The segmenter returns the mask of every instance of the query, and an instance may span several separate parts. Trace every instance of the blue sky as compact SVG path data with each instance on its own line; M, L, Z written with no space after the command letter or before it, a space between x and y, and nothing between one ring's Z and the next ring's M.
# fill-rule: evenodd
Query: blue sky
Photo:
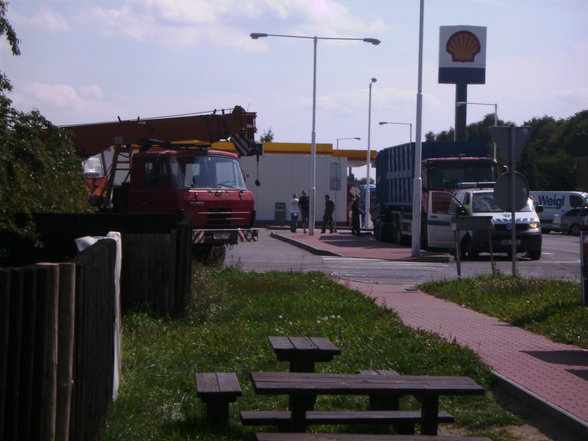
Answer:
M259 133L271 128L278 142L311 142L312 40L278 38L250 39L251 32L328 37L376 37L383 42L378 46L355 41L318 41L317 84L317 143L336 143L337 138L360 137L362 141L340 140L340 148L366 148L368 128L368 87L371 77L378 78L372 89L371 149L376 149L408 141L409 126L395 125L378 126L377 121L416 123L419 0L11 0L8 7L8 17L20 37L22 55L14 58L5 42L0 43L0 66L15 86L11 97L19 110L28 111L35 108L57 125L190 113L240 105L256 113ZM440 25L470 25L487 27L486 85L469 85L467 101L498 104L499 118L517 123L546 115L564 119L588 107L588 0L425 0L423 88L423 133L448 129L454 125L455 85L437 83ZM468 123L477 122L494 109L489 106L468 106Z

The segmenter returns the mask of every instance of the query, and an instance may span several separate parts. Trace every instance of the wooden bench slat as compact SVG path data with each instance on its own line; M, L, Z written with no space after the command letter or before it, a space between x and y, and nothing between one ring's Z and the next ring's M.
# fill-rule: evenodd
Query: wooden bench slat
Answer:
M312 342L312 340L306 337L290 337L289 339L292 344L296 349L298 351L305 351L316 350L318 349L316 345Z
M491 439L486 437L448 436L400 435L351 434L328 433L256 433L257 441L491 441Z
M272 347L276 350L289 350L294 349L293 345L288 337L274 336L273 336L268 337L268 338Z
M334 353L340 354L340 349L335 346L328 338L320 337L310 337L310 339L314 345L316 345L320 350L325 351L331 351Z
M216 396L229 395L241 395L242 391L236 376L234 373L196 373L197 393L198 396L203 397L212 395Z
M358 374L367 375L400 375L397 371L393 370L358 370L357 372Z
M359 424L382 423L410 423L415 424L421 421L421 411L306 411L306 422L308 425L329 424ZM291 411L240 411L241 422L245 425L282 425L291 421ZM447 412L440 411L438 415L438 422L451 423L455 421L455 418Z

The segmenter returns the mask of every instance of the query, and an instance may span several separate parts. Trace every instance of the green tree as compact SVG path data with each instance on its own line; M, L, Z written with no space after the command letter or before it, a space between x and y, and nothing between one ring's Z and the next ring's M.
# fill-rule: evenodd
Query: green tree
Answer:
M0 231L20 234L35 237L35 228L30 219L33 213L48 212L81 212L89 210L88 191L83 178L81 159L76 153L67 134L47 120L37 110L26 114L15 109L6 94L13 87L4 74L0 71ZM13 29L5 18L7 3L0 0L0 36L6 36L14 55L20 55L19 42ZM16 216L19 212L28 216L29 222L24 226L16 224Z
M260 139L260 142L272 142L274 138L274 134L270 127L268 130L264 131Z

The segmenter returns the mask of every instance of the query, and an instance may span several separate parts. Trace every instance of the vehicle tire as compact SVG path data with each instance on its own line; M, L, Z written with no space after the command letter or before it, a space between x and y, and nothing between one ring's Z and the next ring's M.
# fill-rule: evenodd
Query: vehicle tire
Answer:
M541 250L534 250L532 251L528 251L528 255L531 260L539 260L541 257Z
M542 228L541 232L543 233L541 234L549 234L551 231L551 229L547 228Z
M462 241L460 250L462 259L466 260L474 260L478 259L479 255L479 251L474 248L470 236L466 236Z
M582 229L580 225L578 224L574 224L570 226L569 231L570 234L575 236L579 236Z

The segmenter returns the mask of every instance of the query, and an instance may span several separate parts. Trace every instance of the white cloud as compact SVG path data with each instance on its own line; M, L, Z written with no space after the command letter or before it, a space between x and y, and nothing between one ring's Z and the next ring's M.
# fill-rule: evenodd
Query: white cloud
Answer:
M110 36L123 36L132 40L151 43L163 46L197 46L202 45L228 47L242 50L259 51L263 45L252 43L248 34L253 31L273 32L267 26L281 30L277 33L329 36L335 37L343 35L362 33L376 33L386 28L383 21L376 17L368 23L356 17L345 7L332 0L249 0L245 1L223 0L126 0L120 7L114 8L93 7L81 16L84 20L97 22L102 30Z
M58 13L47 7L41 7L36 13L31 16L26 16L11 9L8 10L8 19L16 25L29 26L40 29L55 32L63 32L69 30L69 26L66 20Z
M21 98L25 101L30 101L45 109L68 109L76 111L83 111L92 106L94 101L99 100L102 96L102 90L97 86L81 86L78 88L69 85L61 84L48 84L36 82L29 85L24 88L26 96Z

